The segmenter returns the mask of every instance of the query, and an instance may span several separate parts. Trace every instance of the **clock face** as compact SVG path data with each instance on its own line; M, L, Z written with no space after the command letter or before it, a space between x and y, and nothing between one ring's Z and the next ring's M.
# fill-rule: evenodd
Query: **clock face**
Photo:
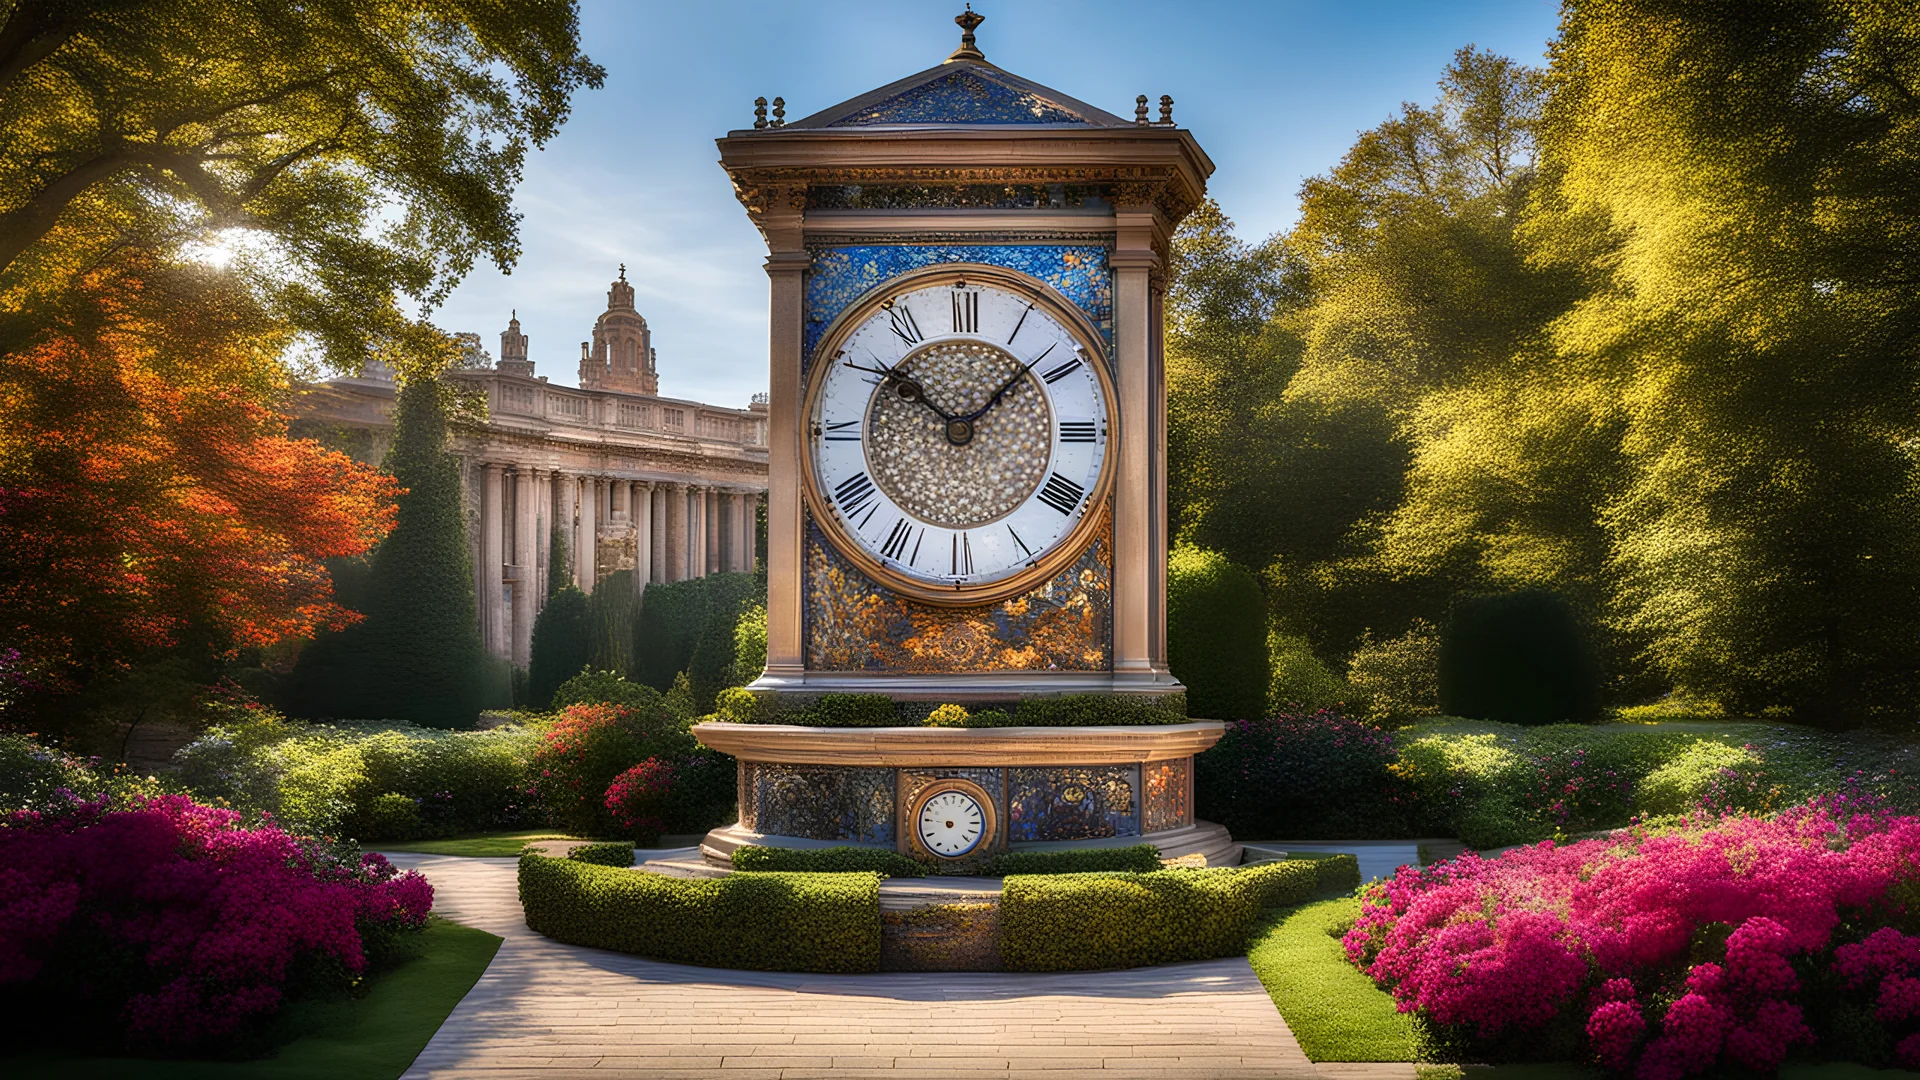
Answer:
M989 278L956 275L932 284L907 286L856 311L815 384L809 404L810 466L815 494L841 545L892 582L918 587L933 600L977 602L1037 574L1062 554L1097 504L1111 426L1109 397L1097 353L1045 297Z
M951 858L966 854L979 844L985 833L985 817L981 805L970 795L955 789L932 794L921 807L917 824L919 839L928 850L938 855Z

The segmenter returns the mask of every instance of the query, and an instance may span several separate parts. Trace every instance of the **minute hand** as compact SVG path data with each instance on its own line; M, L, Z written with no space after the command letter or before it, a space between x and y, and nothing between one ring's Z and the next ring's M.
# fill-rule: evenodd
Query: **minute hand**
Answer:
M982 407L959 419L971 422L977 420L994 407L1005 394L1027 376L1034 366L1047 356L1058 343L1055 342L1018 371L997 390Z

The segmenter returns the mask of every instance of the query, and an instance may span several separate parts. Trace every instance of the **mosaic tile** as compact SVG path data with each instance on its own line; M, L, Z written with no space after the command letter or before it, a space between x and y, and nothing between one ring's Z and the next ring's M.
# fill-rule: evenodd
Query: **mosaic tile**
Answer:
M991 80L965 68L956 68L952 72L904 91L831 123L830 127L939 123L958 124L1059 124L1089 126L1084 118L1037 93Z
M975 783L988 792L994 801L996 813L1003 815L1006 804L1004 770L997 768L912 769L902 768L899 772L899 805L903 813L909 812L917 795L930 784L943 779L963 779Z
M1111 203L1111 186L1106 184L993 184L855 184L851 185L813 184L808 189L807 210L879 210L936 208L1019 210L1106 209Z
M1112 634L1111 511L1105 508L1094 539L1080 557L1044 585L1021 596L977 608L949 608L921 603L882 588L841 555L809 515L805 529L803 623L807 669L823 671L891 671L925 673L1014 671L1110 671Z
M1136 796L1139 774L1137 765L1033 768L1007 769L1009 837L1012 842L1070 840L1139 835L1140 827Z
M1112 290L1106 247L1097 245L999 244L983 245L895 244L817 247L812 250L812 268L807 277L805 307L807 320L803 345L803 368L808 365L824 331L847 307L881 283L908 271L948 263L974 263L1011 269L1045 282L1082 310L1102 334L1110 354L1112 343Z
M795 765L745 761L740 798L741 823L746 828L768 834L885 845L894 843L894 816L895 773L893 769L818 765Z
M1153 832L1182 827L1193 823L1189 799L1191 758L1181 758L1146 763L1142 768L1143 808L1143 832Z

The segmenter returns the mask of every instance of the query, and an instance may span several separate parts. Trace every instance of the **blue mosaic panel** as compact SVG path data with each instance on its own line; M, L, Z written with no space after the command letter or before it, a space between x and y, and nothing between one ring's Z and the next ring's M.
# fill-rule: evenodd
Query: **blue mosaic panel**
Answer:
M996 806L996 812L1002 812L1006 804L1003 770L996 768L977 768L958 767L950 768L900 769L900 809L903 814L910 814L913 803L921 791L936 780L954 778L971 781L987 791Z
M1138 767L1127 765L1037 768L1011 768L1007 770L1009 838L1010 842L1071 840L1140 835L1137 797Z
M1014 270L1045 282L1082 310L1101 332L1110 354L1112 345L1112 288L1104 245L932 245L850 245L814 249L806 286L806 317L803 362L808 362L828 326L857 299L885 281L909 271L947 263L975 263Z
M895 777L894 769L745 762L740 797L741 825L765 834L884 845L894 844L894 799Z
M1067 124L1090 127L1082 117L1033 92L991 80L965 68L957 68L946 75L911 88L832 123L830 127L933 123L974 124Z

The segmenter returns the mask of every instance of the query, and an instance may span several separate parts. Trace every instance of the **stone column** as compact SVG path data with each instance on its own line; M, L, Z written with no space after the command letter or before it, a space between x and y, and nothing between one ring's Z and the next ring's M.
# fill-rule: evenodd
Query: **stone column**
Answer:
M523 466L516 468L514 487L514 520L513 561L515 565L515 578L512 591L512 618L511 657L516 666L526 667L530 660L530 645L534 607L533 600L536 590L537 555L535 486L531 470Z
M706 503L706 489L701 486L691 486L689 492L689 534L687 564L687 577L694 578L705 576L706 525L705 517Z
M534 531L535 564L531 595L532 609L536 616L544 607L551 554L551 530L554 520L552 474L540 469L533 476L535 518Z
M734 563L733 568L735 572L751 572L754 567L754 514L755 492L735 492L733 497L734 507Z
M1113 304L1120 437L1114 497L1113 668L1116 682L1152 682L1154 677L1152 620L1156 607L1148 594L1158 577L1153 565L1155 495L1153 393L1150 275L1159 264L1152 245L1155 215L1150 207L1130 207L1116 210L1116 247L1108 262L1114 273Z
M723 522L721 512L721 494L718 489L708 488L704 494L707 541L704 560L706 573L716 573L722 571L721 554L721 539Z
M663 581L670 582L684 580L686 576L687 530L687 489L685 484L671 483L666 485L664 542L665 554Z
M577 538L575 528L577 493L577 481L572 475L555 472L554 479L556 525L566 546L567 580L577 584Z
M488 463L485 467L481 523L482 557L482 575L476 586L480 599L484 644L491 655L509 659L506 618L502 595L503 545L503 484L502 465Z
M803 321L803 273L812 261L803 246L803 206L798 193L776 193L760 223L770 248L766 269L770 279L768 451L770 493L768 511L768 660L763 679L797 678L804 673L802 630L802 549L799 469L802 454L801 391L801 360Z
M590 476L582 486L582 504L580 510L580 542L578 560L577 578L583 591L592 594L597 574L597 534L598 530L601 480Z
M652 483L635 481L631 488L630 503L634 513L635 547L635 559L634 580L636 591L642 591L651 579L652 565Z

